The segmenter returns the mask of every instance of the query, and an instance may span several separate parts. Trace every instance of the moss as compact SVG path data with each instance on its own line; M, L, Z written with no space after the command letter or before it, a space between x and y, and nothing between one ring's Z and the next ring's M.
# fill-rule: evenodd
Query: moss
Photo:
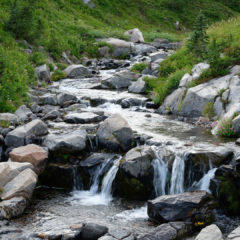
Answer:
M0 120L0 127L4 128L8 128L11 124L11 122L3 120Z

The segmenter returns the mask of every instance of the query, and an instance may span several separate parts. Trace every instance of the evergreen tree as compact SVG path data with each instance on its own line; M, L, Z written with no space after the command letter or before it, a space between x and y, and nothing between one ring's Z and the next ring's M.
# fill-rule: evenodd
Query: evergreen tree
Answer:
M202 59L203 59L206 57L207 45L209 38L206 31L207 29L206 19L203 13L201 11L200 14L198 16L194 25L193 31L187 45L188 49Z

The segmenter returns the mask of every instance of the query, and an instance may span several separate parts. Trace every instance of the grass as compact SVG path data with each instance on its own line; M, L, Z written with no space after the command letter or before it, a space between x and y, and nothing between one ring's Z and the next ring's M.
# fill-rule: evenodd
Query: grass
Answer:
M138 63L133 66L130 70L131 72L142 73L142 71L146 69L148 66L148 64L144 62L140 63Z

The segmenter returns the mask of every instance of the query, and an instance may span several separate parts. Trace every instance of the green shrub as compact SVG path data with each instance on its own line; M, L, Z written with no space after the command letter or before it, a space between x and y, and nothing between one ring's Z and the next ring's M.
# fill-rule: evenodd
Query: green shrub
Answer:
M138 63L134 64L134 65L130 70L131 72L142 73L142 71L146 69L148 66L148 64L144 62L140 63Z
M69 66L67 64L61 63L57 63L56 65L58 69L63 70L67 68Z
M64 71L57 69L57 71L56 69L52 75L52 81L57 81L66 77L66 73Z
M214 103L210 102L208 103L204 106L203 115L204 116L209 118L210 119L216 115L214 111Z
M46 57L44 53L40 52L34 52L33 54L29 56L30 61L36 66L39 66L47 63Z

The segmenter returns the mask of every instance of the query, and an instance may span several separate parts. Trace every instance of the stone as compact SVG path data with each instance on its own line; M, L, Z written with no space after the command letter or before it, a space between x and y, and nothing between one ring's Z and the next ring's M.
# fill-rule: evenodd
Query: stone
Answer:
M232 122L233 123L233 127L234 131L238 134L240 134L240 115L236 117L235 117Z
M7 127L11 125L17 125L19 120L17 116L15 114L9 113L0 113L0 128L1 126L3 127Z
M31 163L34 167L34 170L38 175L43 172L48 156L48 154L43 148L33 144L29 144L29 145L13 149L9 154L10 157L13 162L27 162Z
M56 94L52 94L49 93L45 94L39 97L39 104L42 105L51 105L56 106L58 104L57 99L57 98Z
M186 73L182 78L180 82L179 87L185 87L190 83L193 81L193 77L188 73Z
M58 118L59 116L60 118L60 114L59 111L55 110L53 110L49 112L41 119L46 120L53 120Z
M195 65L192 70L192 74L193 80L195 80L199 78L203 72L210 68L210 65L206 63L199 63Z
M20 121L24 122L28 120L32 114L32 111L24 105L20 106L15 112L15 114L19 119Z
M83 240L96 240L103 236L104 235L108 232L108 228L107 227L92 223L87 223L82 227L80 237Z
M223 236L222 233L218 227L214 224L213 224L209 226L208 226L201 230L201 231L197 236L195 239L196 240L223 240Z
M84 0L82 1L86 4L91 8L95 8L95 4L90 0Z
M219 116L220 116L224 114L225 113L224 104L221 100L221 99L222 98L218 97L215 102L214 105L214 111L218 117Z
M155 52L158 50L153 46L149 44L135 44L134 53L137 55L144 55Z
M131 128L126 120L118 114L115 114L110 117L100 124L100 126L97 132L97 136L99 140L99 144L103 147L113 152L116 151L126 151L130 149L134 143L134 136Z
M227 238L227 240L239 240L240 238L240 227L237 228L230 233Z
M31 197L37 181L37 176L34 171L29 168L27 168L21 172L14 178L12 180L2 187L2 191L0 193L0 199L4 200L8 200L14 197L23 197L26 199L30 199Z
M81 113L69 113L64 117L64 121L68 123L85 124L90 123L94 123L99 122L102 118L102 117L94 113L90 112L83 112Z
M77 101L77 97L74 95L70 93L66 92L61 92L61 93L57 95L57 103L62 107L72 104L76 103Z
M161 50L158 51L150 54L149 57L150 57L152 62L153 62L159 59L165 59L169 56L168 55L165 51Z
M211 208L212 202L213 204L211 195L204 191L195 191L193 192L185 192L180 194L161 196L153 200L148 200L148 214L151 220L161 223L179 221L191 222L194 226L198 226L199 222L203 226L207 225L212 222L214 218Z
M124 33L126 35L130 37L130 41L134 43L143 43L144 41L143 35L141 31L137 28L136 28L129 30Z
M181 107L181 104L185 96L187 89L184 87L180 88L179 88L174 91L169 95L165 98L164 102L157 112L160 112L161 114L161 109L167 110L168 111L174 114L177 114L179 111Z
M114 49L113 53L112 54L113 57L121 57L130 53L134 48L134 44L130 42L125 41L120 39L112 38L108 38L110 39L101 39L101 41L104 41L111 45Z
M236 140L236 144L239 145L240 145L240 138L239 138Z
M62 134L49 134L44 141L43 145L47 147L51 152L58 153L78 153L82 151L86 148L87 134L88 133L84 130L77 130L75 131L70 133Z
M25 198L23 197L15 197L8 200L2 201L0 203L0 220L3 219L10 219L18 217L22 215L27 206L27 202Z
M92 73L87 67L83 67L85 66L78 64L80 65L71 65L67 67L64 71L65 72L67 77L70 78L75 78L88 77L92 77Z
M146 89L146 85L145 80L144 82L142 78L141 78L139 79L135 82L131 82L133 83L128 87L128 91L133 93L137 93L139 94L144 93Z
M51 77L49 69L47 65L45 64L43 65L42 65L36 68L35 71L36 74L39 79L46 82L51 82Z
M19 127L8 133L5 139L5 144L9 147L16 147L23 146L25 143L25 138L32 135L37 137L41 137L47 135L48 133L48 129L45 123L40 120L41 119L36 119L24 125Z
M166 223L161 225L157 227L149 233L139 238L139 240L174 240L181 239L186 236L190 234L192 230L192 228L191 224L182 222L169 222L171 223Z
M160 38L156 38L155 40L154 38L153 45L154 47L159 48L165 48L165 45L166 47L169 43L170 42L166 39Z
M110 48L107 46L103 46L105 47L100 47L98 50L99 53L101 57L106 57L110 56Z
M139 74L133 73L128 70L123 70L125 71L118 72L111 77L107 79L102 80L101 84L103 88L118 89L127 88L131 85L132 81L134 81L138 79L139 78Z
M142 146L138 147L132 149L128 152L126 154L123 158L120 163L119 170L116 177L116 193L122 197L126 198L131 199L145 200L150 197L153 191L153 178L152 171L150 171L151 167L151 163L154 157L154 153L150 146Z

